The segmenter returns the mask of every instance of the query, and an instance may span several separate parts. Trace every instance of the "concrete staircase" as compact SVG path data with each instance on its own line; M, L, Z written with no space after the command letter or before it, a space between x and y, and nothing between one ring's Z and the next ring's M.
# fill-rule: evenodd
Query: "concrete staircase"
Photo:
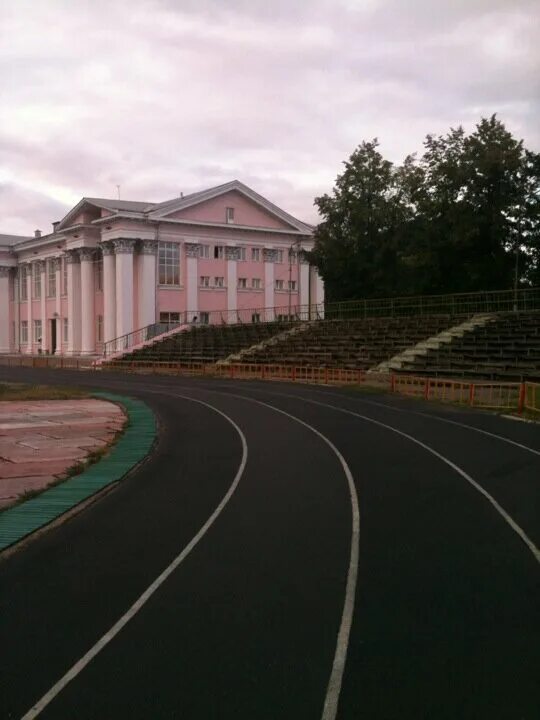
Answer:
M485 313L475 315L466 321L450 328L415 345L403 351L389 359L370 369L367 373L389 373L393 371L402 369L403 365L413 362L417 357L427 355L428 351L438 348L445 344L451 343L454 338L460 337L478 327L482 327L497 318L496 314Z
M257 351L262 350L266 347L274 345L284 339L306 331L312 325L314 321L296 325L285 331L264 340L260 343L251 346L242 350L238 353L232 354L216 363L218 365L226 365L238 363L249 363L249 356Z

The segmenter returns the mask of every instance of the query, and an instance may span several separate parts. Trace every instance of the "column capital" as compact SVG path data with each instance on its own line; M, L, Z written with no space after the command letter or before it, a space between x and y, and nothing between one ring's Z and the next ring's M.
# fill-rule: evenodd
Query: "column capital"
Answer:
M114 246L112 241L104 241L99 244L99 246L101 249L104 256L107 256L114 255Z
M80 247L79 252L80 262L92 262L95 258L95 249L88 247Z
M151 239L142 239L139 244L139 250L140 254L145 255L156 255L158 247L158 241Z
M277 262L278 256L278 251L275 249L270 249L264 248L263 251L263 258L265 262Z
M45 271L45 261L43 260L36 260L31 263L35 267L35 271L41 273Z
M127 238L121 238L113 240L114 247L116 254L133 254L136 240Z
M11 268L10 266L0 266L0 278L10 277L9 276Z
M77 249L72 249L74 250L70 250L66 251L65 258L68 265L73 264L79 264L80 260L79 253Z
M60 270L61 264L61 257L52 257L54 258L49 258L49 261L54 272L56 272Z
M227 260L233 260L238 261L240 258L240 248L232 246L226 246L225 249L225 256Z
M186 257L190 258L198 258L200 252L199 247L201 246L197 243L192 243L186 242L184 244L186 255Z

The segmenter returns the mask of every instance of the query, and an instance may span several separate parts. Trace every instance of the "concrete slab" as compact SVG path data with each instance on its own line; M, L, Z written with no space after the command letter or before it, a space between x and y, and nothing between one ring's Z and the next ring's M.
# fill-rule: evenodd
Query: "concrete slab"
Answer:
M44 488L58 476L62 476L69 467L85 458L90 451L102 447L111 441L122 427L125 419L122 409L114 403L95 399L76 400L28 401L0 401L0 509L9 506L25 491Z

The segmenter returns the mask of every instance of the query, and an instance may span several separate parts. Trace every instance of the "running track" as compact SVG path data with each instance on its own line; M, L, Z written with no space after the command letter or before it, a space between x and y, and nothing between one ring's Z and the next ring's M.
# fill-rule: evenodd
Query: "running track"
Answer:
M0 379L106 388L143 399L153 408L160 422L159 443L153 455L140 469L86 509L0 562L0 718L83 720L136 719L252 720L353 719L537 720L540 715L540 429L535 425L393 397L306 386L0 368Z

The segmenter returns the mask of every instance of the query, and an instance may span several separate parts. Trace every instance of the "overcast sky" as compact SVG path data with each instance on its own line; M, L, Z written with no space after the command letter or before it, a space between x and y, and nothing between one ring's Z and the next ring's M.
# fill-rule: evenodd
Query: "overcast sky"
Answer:
M83 196L115 197L120 183L122 199L159 201L238 178L304 221L317 221L312 198L331 189L341 163L363 139L379 138L384 155L399 163L408 152L419 150L426 132L441 133L461 123L469 130L480 117L495 112L530 149L540 150L540 2L534 0L1 0L0 5L0 232L31 234L36 227L45 231Z

